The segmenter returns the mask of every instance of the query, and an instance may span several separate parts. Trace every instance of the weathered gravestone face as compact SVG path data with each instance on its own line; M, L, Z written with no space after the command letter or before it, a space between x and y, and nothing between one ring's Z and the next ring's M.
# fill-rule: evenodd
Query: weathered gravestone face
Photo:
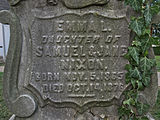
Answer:
M14 0L10 1L12 11L4 11L0 13L6 17L1 18L1 22L8 22L11 26L11 39L8 58L4 77L4 96L9 108L16 116L16 120L22 119L31 120L100 120L108 117L109 119L114 120L118 119L117 114L117 108L121 103L123 99L122 93L130 86L125 84L125 65L129 62L123 57L127 52L128 47L133 36L131 32L128 28L129 20L130 16L134 14L133 11L124 5L123 1L113 0L115 1L103 0L50 0L27 0L23 1ZM142 93L144 97L147 96L147 101L148 103L153 104L155 100L156 92L156 79L154 79L153 84ZM148 91L152 92L152 96L148 96Z

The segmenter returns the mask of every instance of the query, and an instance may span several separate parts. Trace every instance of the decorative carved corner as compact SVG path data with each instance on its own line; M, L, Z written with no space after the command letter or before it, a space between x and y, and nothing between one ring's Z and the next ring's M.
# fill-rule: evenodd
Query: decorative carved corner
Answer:
M20 60L21 56L22 38L21 26L19 21L15 14L14 15L11 11L3 10L5 11L0 11L0 22L5 24L9 24L10 26L11 32L10 39L10 43L7 57L6 62L3 79L3 95L7 104L8 107L12 113L19 117L28 117L32 115L35 112L36 108L36 104L34 98L29 95L22 95L19 93L18 86L18 77Z
M12 108L11 108L15 115L21 117L29 117L30 116L35 112L36 108L36 104L34 100L31 96L27 95L20 95L16 100L12 102Z

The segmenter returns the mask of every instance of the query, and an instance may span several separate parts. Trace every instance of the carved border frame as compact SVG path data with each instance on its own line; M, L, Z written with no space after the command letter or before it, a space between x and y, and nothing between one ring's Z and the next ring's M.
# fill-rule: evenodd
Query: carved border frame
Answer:
M11 32L10 39L10 43L7 57L6 62L3 79L4 84L3 85L3 95L7 104L8 107L12 113L19 117L28 117L32 115L35 112L36 108L36 103L32 96L31 96L27 94L20 94L19 90L18 89L18 77L20 60L21 56L22 42L23 41L22 37L21 26L18 19L15 14L10 11L6 10L2 10L4 11L0 11L0 22L4 24L9 24L10 26Z

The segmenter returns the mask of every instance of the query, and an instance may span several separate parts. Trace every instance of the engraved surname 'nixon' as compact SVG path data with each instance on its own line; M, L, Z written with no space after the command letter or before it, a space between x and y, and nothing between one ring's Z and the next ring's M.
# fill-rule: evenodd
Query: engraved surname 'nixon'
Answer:
M60 63L61 70L107 70L108 68L105 63L105 60L103 59L61 59L61 65Z
M55 26L57 32L99 32L97 31L106 32L110 32L112 31L111 28L108 27L102 19L100 22L99 22L91 20L91 21L82 20L80 21L81 20L74 21L76 20L69 21L59 20L54 23L56 23Z

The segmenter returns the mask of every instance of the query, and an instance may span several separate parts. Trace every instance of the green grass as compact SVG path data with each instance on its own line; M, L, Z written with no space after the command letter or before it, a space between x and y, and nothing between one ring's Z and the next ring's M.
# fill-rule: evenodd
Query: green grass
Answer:
M8 110L3 99L2 94L2 80L3 74L4 73L0 72L0 120L8 120L11 115L11 114Z
M0 63L0 66L4 66L6 64L4 63Z
M157 69L160 73L160 56L155 56L157 65Z
M152 111L151 112L151 113L155 119L156 120L160 120L160 90L159 90L157 98L157 101Z
M154 116L155 120L160 120L160 90L159 90L157 98L157 101L152 111L152 115ZM160 73L160 56L155 56L157 65L157 69Z

